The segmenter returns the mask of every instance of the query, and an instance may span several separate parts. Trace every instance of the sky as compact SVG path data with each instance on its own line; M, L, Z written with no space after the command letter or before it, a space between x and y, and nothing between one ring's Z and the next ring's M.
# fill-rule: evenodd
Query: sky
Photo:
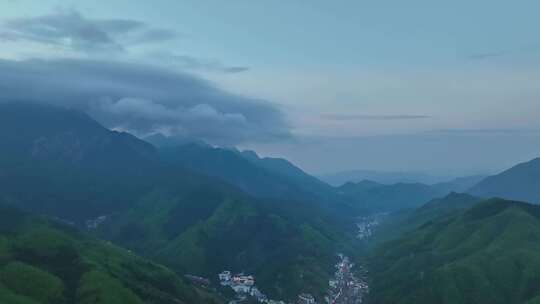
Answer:
M289 1L131 0L90 1L84 0L5 0L0 3L0 87L2 100L32 100L81 108L110 128L129 131L141 137L160 133L173 137L202 139L216 145L253 149L263 155L285 157L309 172L318 174L357 169L389 171L420 171L445 175L492 173L540 155L540 40L538 36L540 3L536 1L459 0L453 1L353 1L293 0Z

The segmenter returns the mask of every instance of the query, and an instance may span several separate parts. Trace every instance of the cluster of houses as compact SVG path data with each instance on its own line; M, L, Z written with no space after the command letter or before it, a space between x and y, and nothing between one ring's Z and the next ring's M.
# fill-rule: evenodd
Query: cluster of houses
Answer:
M311 294L303 293L298 296L298 300L297 303L300 304L316 304L315 299Z
M367 271L362 266L358 266L360 277L356 277L354 273L350 270L355 266L348 258L342 254L338 254L340 260L336 265L335 277L329 280L329 286L328 295L326 298L327 303L333 304L340 303L344 303L343 300L344 296L347 300L347 303L362 303L363 298L369 291L369 287L366 279Z
M373 229L379 225L380 223L378 218L371 218L367 217L369 218L362 218L357 224L357 229L358 233L357 236L360 240L364 240L370 238L373 234Z
M221 286L228 286L233 289L240 299L248 295L258 300L258 302L268 304L286 304L281 301L269 300L255 285L255 278L251 275L245 275L242 273L233 275L230 271L224 271L218 274L219 279Z

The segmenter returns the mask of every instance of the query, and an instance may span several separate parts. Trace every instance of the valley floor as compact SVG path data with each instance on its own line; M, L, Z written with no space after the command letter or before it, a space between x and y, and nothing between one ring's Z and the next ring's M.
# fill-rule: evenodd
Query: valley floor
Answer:
M364 271L360 277L355 276L352 269L355 265L345 256L339 253L340 260L336 265L336 270L334 279L329 282L330 287L329 291L329 295L327 299L327 303L334 304L358 304L362 303L365 295L369 292L369 289ZM362 266L355 266L360 268Z

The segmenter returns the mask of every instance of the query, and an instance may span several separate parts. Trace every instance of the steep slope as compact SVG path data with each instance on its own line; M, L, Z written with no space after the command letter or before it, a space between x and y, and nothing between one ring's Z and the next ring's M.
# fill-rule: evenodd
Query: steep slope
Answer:
M540 299L540 288L538 284L540 277L540 207L524 203L496 199L481 202L464 212L429 222L412 232L396 240L379 246L373 254L370 265L370 272L372 276L372 286L371 299L373 303L472 303L537 303Z
M154 147L129 134L111 131L103 127L85 114L67 109L23 103L0 103L0 141L2 145L0 152L0 198L25 209L56 216L80 223L89 218L126 208L135 197L145 190L146 179L157 171L157 153Z
M304 191L315 194L324 199L333 199L334 189L330 186L315 177L308 174L284 158L260 157L253 151L248 151L239 152L242 156L261 168L263 168L277 175L287 179L289 183L295 185Z
M160 148L160 154L162 159L168 163L178 166L184 167L199 173L218 178L227 182L250 194L262 197L284 197L290 195L302 196L308 194L295 194L296 189L285 180L265 170L260 169L234 151L192 143L179 146Z
M203 303L217 303L218 299L208 293L189 285L167 268L143 259L127 251L113 245L90 238L63 224L45 219L34 217L12 208L0 206L0 302L18 304L107 303L154 303L158 304Z
M49 161L59 163L66 163L86 169L103 170L110 172L119 169L128 170L133 163L144 164L156 158L156 149L151 145L142 141L127 133L111 131L98 124L86 114L73 110L27 103L0 103L0 137L2 141L3 148L0 152L1 165L20 165L25 162Z
M339 197L335 195L335 190L330 186L307 174L284 159L272 158L259 158L256 153L249 151L240 152L235 149L227 149L210 146L198 143L192 143L183 145L164 147L159 150L163 160L169 163L187 168L196 172L221 179L256 197L265 198L297 200L319 202L331 202L335 204L339 204Z
M525 201L533 203L540 203L540 157L527 162L519 164L499 174L492 176L486 178L470 189L468 192L474 195L485 197L497 197Z

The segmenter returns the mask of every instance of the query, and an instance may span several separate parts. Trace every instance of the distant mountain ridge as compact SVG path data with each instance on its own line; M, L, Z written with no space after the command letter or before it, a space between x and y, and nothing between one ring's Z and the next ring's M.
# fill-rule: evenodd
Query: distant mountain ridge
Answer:
M500 173L486 178L468 190L471 194L484 197L499 197L509 199L525 201L533 203L540 203L540 158L536 158L527 162L521 163L511 168Z
M329 174L320 175L319 178L331 185L336 186L340 186L348 182L359 182L363 180L371 180L383 184L410 183L415 183L432 184L449 181L455 177L448 176L436 176L421 172L409 172L405 171L401 172L400 171L392 172L368 170L349 170L351 171L346 171Z
M389 185L380 184L372 181L362 181L358 183L349 182L337 188L337 192L359 208L369 213L378 212L389 212L418 207L434 198L446 195L449 191L446 189L439 189L428 185L417 183L400 183Z

